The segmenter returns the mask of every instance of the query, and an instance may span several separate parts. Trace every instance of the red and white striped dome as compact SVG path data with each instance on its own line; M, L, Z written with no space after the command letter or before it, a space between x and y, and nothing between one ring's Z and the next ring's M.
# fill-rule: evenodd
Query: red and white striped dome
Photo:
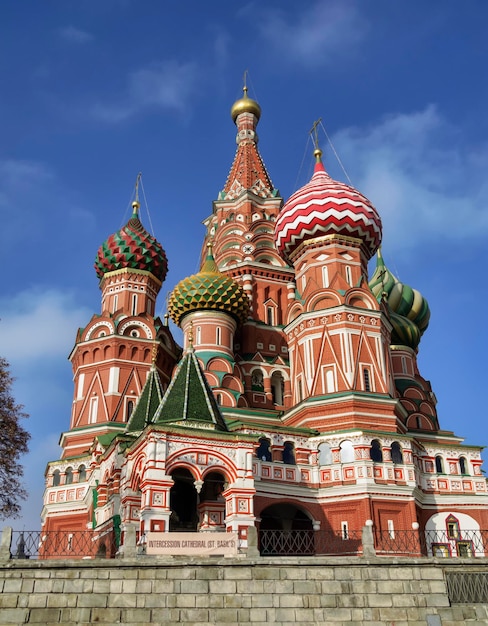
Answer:
M276 221L275 228L275 243L279 253L288 263L293 253L303 241L331 234L344 235L362 239L368 259L372 257L381 243L382 233L381 218L369 200L352 187L332 179L327 173L320 158L321 153L318 149L316 153L317 160L311 181L293 194L283 207Z

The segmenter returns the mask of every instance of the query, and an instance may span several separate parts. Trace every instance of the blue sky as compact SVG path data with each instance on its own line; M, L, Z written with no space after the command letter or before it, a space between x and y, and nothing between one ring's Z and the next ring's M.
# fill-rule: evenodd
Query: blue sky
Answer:
M68 427L73 388L68 356L78 329L100 310L100 294L93 264L99 244L127 221L135 178L141 170L150 219L143 207L142 220L166 248L170 270L159 299L159 314L163 314L166 295L179 280L197 270L204 220L226 179L235 152L235 129L228 113L232 104L241 94L243 70L248 69L250 95L260 102L263 112L259 126L260 150L272 179L285 199L309 179L313 158L307 131L320 116L353 184L374 202L384 221L383 252L387 265L404 282L420 290L431 306L431 323L420 344L419 366L436 393L441 426L466 438L466 443L488 445L485 401L487 333L485 321L488 218L488 133L487 38L488 4L483 0L398 0L309 0L177 2L122 0L52 0L48 2L4 0L0 8L0 117L3 123L0 145L0 253L3 270L0 294L0 353L11 362L16 397L30 414L31 452L24 460L26 485L31 494L22 519L14 522L15 528L38 528L46 461L59 457L58 437ZM331 175L344 181L344 174L330 149L325 149L325 164Z

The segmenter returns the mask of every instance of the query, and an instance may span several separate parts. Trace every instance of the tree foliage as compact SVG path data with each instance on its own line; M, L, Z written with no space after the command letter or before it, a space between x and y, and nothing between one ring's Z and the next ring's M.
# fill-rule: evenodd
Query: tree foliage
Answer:
M19 461L20 456L28 451L28 442L31 435L21 426L20 421L28 416L23 410L23 406L16 403L12 395L12 387L13 379L10 374L8 361L0 356L0 520L9 517L18 517L21 509L19 501L26 498L27 493L22 486L21 479L23 475L23 469Z

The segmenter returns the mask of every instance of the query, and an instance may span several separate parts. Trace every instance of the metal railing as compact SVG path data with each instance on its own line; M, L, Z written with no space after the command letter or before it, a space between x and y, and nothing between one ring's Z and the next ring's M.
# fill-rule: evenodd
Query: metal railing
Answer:
M396 556L461 558L488 557L488 531L480 530L459 531L455 536L445 530L429 530L421 532L417 530L373 530L374 551L379 556ZM358 555L363 554L362 531L356 530L339 531L311 530L271 530L261 529L258 534L260 555L265 556L321 555L339 556Z
M488 557L488 530L467 530L452 532L445 530L390 530L384 531L372 529L372 538L376 555L381 556L397 556L463 558ZM13 531L10 549L11 559L97 558L114 558L118 549L118 537L113 529L102 532L92 531ZM258 534L258 545L261 556L305 556L309 555L340 556L359 556L363 554L363 531L359 530L336 531L322 530L277 530L259 529Z
M373 530L374 544L377 555L414 556L427 556L426 543L424 534L414 530L396 530L387 531Z
M99 533L88 531L13 531L10 551L12 559L42 559L65 558L114 558L116 550L114 531Z
M485 572L452 572L446 571L445 575L449 599L452 604L458 603L465 604L475 604L479 603L488 604L488 574Z
M339 532L320 530L316 531L310 530L292 530L288 531L278 530L260 530L258 534L259 540L259 549L262 556L324 555L339 555L344 556L362 554L362 548L361 531Z
M488 530L457 530L453 532L443 531L438 530L434 531L424 531L426 547L426 556L451 557L469 558L472 557L484 557L488 556Z
M397 530L385 531L373 530L376 554L381 555L396 555L440 557L455 557L464 558L488 556L488 531L482 530L465 530L451 533L446 530L427 530L420 532L416 530Z

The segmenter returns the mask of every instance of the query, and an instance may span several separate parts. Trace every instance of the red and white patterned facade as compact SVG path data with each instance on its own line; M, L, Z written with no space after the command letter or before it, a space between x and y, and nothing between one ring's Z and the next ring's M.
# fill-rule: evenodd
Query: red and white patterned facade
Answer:
M244 96L236 109L237 151L226 184L205 221L204 251L211 240L218 269L242 285L250 300L250 317L241 327L223 311L191 311L181 321L187 351L190 343L228 426L227 432L181 425L147 425L133 436L127 433L128 402L137 402L153 362L161 380L161 394L171 384L180 351L166 326L152 316L154 311L143 302L161 286L150 272L117 270L102 278L103 308L78 335L72 357L75 386L71 426L62 436L63 454L47 466L43 529L105 528L118 519L122 530L134 524L140 532L175 529L175 485L191 484L188 498L195 498L194 530L238 530L245 546L248 526L342 530L362 528L368 519L380 530L444 527L454 517L471 529L488 529L488 497L479 447L463 445L461 439L439 427L434 393L418 370L416 348L392 343L392 322L387 304L374 296L368 285L368 262L381 244L381 219L370 201L354 189L329 177L317 152L315 171L310 182L294 194L285 205L272 184L257 147L258 104ZM117 288L125 294L140 294L142 307L132 310L132 297L121 298L123 309L115 314L110 303Z

